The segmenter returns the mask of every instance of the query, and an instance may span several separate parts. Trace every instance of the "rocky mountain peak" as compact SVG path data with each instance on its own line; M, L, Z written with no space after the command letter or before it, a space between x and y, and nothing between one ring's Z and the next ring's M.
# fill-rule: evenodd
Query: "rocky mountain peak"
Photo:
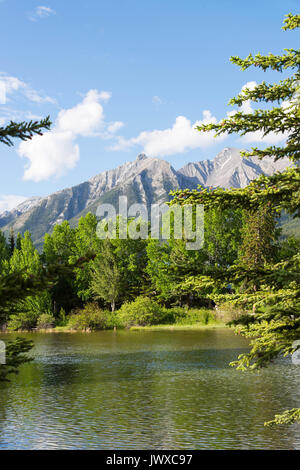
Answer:
M148 159L147 155L143 153L142 153L138 155L136 159L138 161L140 161Z
M103 172L76 186L62 190L43 198L35 197L27 200L12 211L0 214L0 229L8 233L10 227L22 233L26 230L30 230L33 239L37 245L41 246L44 234L52 230L55 225L65 220L70 221L71 225L76 225L79 218L90 211L95 213L98 205L104 202L114 204L116 208L119 195L127 195L129 205L135 202L143 203L148 206L154 203L166 202L169 198L170 191L176 189L194 189L199 185L217 187L245 187L249 182L262 174L270 175L277 171L282 171L292 163L287 159L276 162L271 158L265 158L261 160L255 157L247 159L241 157L239 149L226 147L213 159L189 163L177 171L167 161L157 158L148 157L144 154L139 154L134 161L127 162L114 169Z

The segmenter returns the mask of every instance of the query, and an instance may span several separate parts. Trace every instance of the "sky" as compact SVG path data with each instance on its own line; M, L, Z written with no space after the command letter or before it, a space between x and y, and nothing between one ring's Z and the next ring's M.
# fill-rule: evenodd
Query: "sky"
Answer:
M281 28L284 15L288 13L299 13L299 0L253 0L249 2L235 0L115 0L0 0L0 38L3 46L0 67L0 127L5 125L10 121L36 120L49 115L53 124L50 131L27 142L15 142L15 147L9 148L2 144L0 148L0 212L13 207L29 197L46 195L80 183L101 172L133 160L141 153L167 160L177 169L189 162L210 159L225 147L247 148L283 142L285 135L270 135L266 141L259 133L243 138L236 136L225 136L217 139L210 133L199 133L194 126L203 122L218 122L234 109L227 102L245 86L252 87L263 80L271 82L284 78L284 74L266 72L250 69L244 72L230 62L230 56L246 57L250 53L282 53L284 48L299 46L299 31L284 32ZM245 112L253 109L252 103L245 103Z

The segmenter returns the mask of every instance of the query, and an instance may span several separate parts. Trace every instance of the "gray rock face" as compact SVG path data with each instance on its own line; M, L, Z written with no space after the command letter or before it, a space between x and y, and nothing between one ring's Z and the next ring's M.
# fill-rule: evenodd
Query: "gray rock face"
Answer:
M262 174L270 175L277 171L281 171L291 164L289 160L274 162L272 158L268 158L261 161L257 158L242 159L238 149L226 148L213 159L187 164L181 169L177 171L167 162L158 158L149 158L144 154L140 154L135 161L126 163L114 169L100 173L89 180L76 186L62 190L43 198L36 197L27 200L11 211L0 214L0 230L8 231L10 227L22 233L27 230L31 232L33 240L40 244L45 233L51 231L55 225L67 219L75 225L79 217L90 211L95 213L98 205L102 202L115 204L116 209L119 195L127 195L129 204L136 202L145 204L149 207L152 203L161 203L170 199L169 192L174 189L196 188L198 184L206 186L236 187L245 187L249 182Z
M242 188L246 186L253 180L257 178L262 174L269 176L278 171L282 171L291 164L287 158L276 162L270 157L260 160L256 157L245 158L241 158L240 150L235 148L225 148L212 160L207 160L194 163L189 163L178 171L188 177L193 178L194 181L204 186L218 186L226 188Z

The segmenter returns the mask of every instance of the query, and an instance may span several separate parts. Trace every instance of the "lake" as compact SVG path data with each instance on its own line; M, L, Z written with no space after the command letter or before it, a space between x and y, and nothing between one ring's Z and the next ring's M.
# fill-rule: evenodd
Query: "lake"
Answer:
M230 329L217 328L213 329L178 331L109 331L90 333L51 333L47 334L35 333L22 335L34 340L33 362L23 366L19 375L12 378L11 384L0 385L0 449L286 449L300 449L300 426L265 428L263 422L272 419L274 414L285 409L299 406L300 392L300 368L292 364L290 359L281 359L266 369L258 372L240 372L227 365L241 353L247 351L248 343L244 338L234 335ZM0 339L7 341L16 335L2 335Z

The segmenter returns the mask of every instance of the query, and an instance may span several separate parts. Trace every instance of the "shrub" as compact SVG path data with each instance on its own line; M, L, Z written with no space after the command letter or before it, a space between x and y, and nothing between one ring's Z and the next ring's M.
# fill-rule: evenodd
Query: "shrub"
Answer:
M110 312L101 310L97 304L93 303L88 303L83 309L75 312L70 316L67 326L71 329L80 330L85 330L92 329L90 330L103 329L107 328L108 319L111 314Z
M159 324L165 321L165 312L163 308L156 302L147 297L139 296L132 302L125 302L120 309L118 313L121 321L123 322L126 327L137 326L145 326Z
M193 309L177 308L173 308L168 310L169 316L172 316L172 319L170 323L174 323L183 325L186 324L192 324L201 323L205 325L209 324L211 321L215 320L215 315L211 310L207 309Z
M36 312L29 311L25 311L23 312L19 312L16 314L12 314L8 322L8 329L13 331L20 330L29 330L35 327L37 322L37 317L38 319Z
M40 329L46 329L53 328L55 324L55 319L51 314L45 313L40 316L37 321L37 328Z
M61 308L59 312L58 319L57 317L56 324L58 326L66 326L68 322L67 316L65 311L64 308Z
M113 328L121 329L125 327L124 321L118 311L116 312L107 312L108 314L106 320L106 324L105 329L115 329Z
M51 309L51 297L48 291L43 291L38 295L26 297L26 298L18 302L16 306L16 313L11 315L8 324L8 329L13 330L29 330L37 326L37 322L39 317L44 314L52 316Z

